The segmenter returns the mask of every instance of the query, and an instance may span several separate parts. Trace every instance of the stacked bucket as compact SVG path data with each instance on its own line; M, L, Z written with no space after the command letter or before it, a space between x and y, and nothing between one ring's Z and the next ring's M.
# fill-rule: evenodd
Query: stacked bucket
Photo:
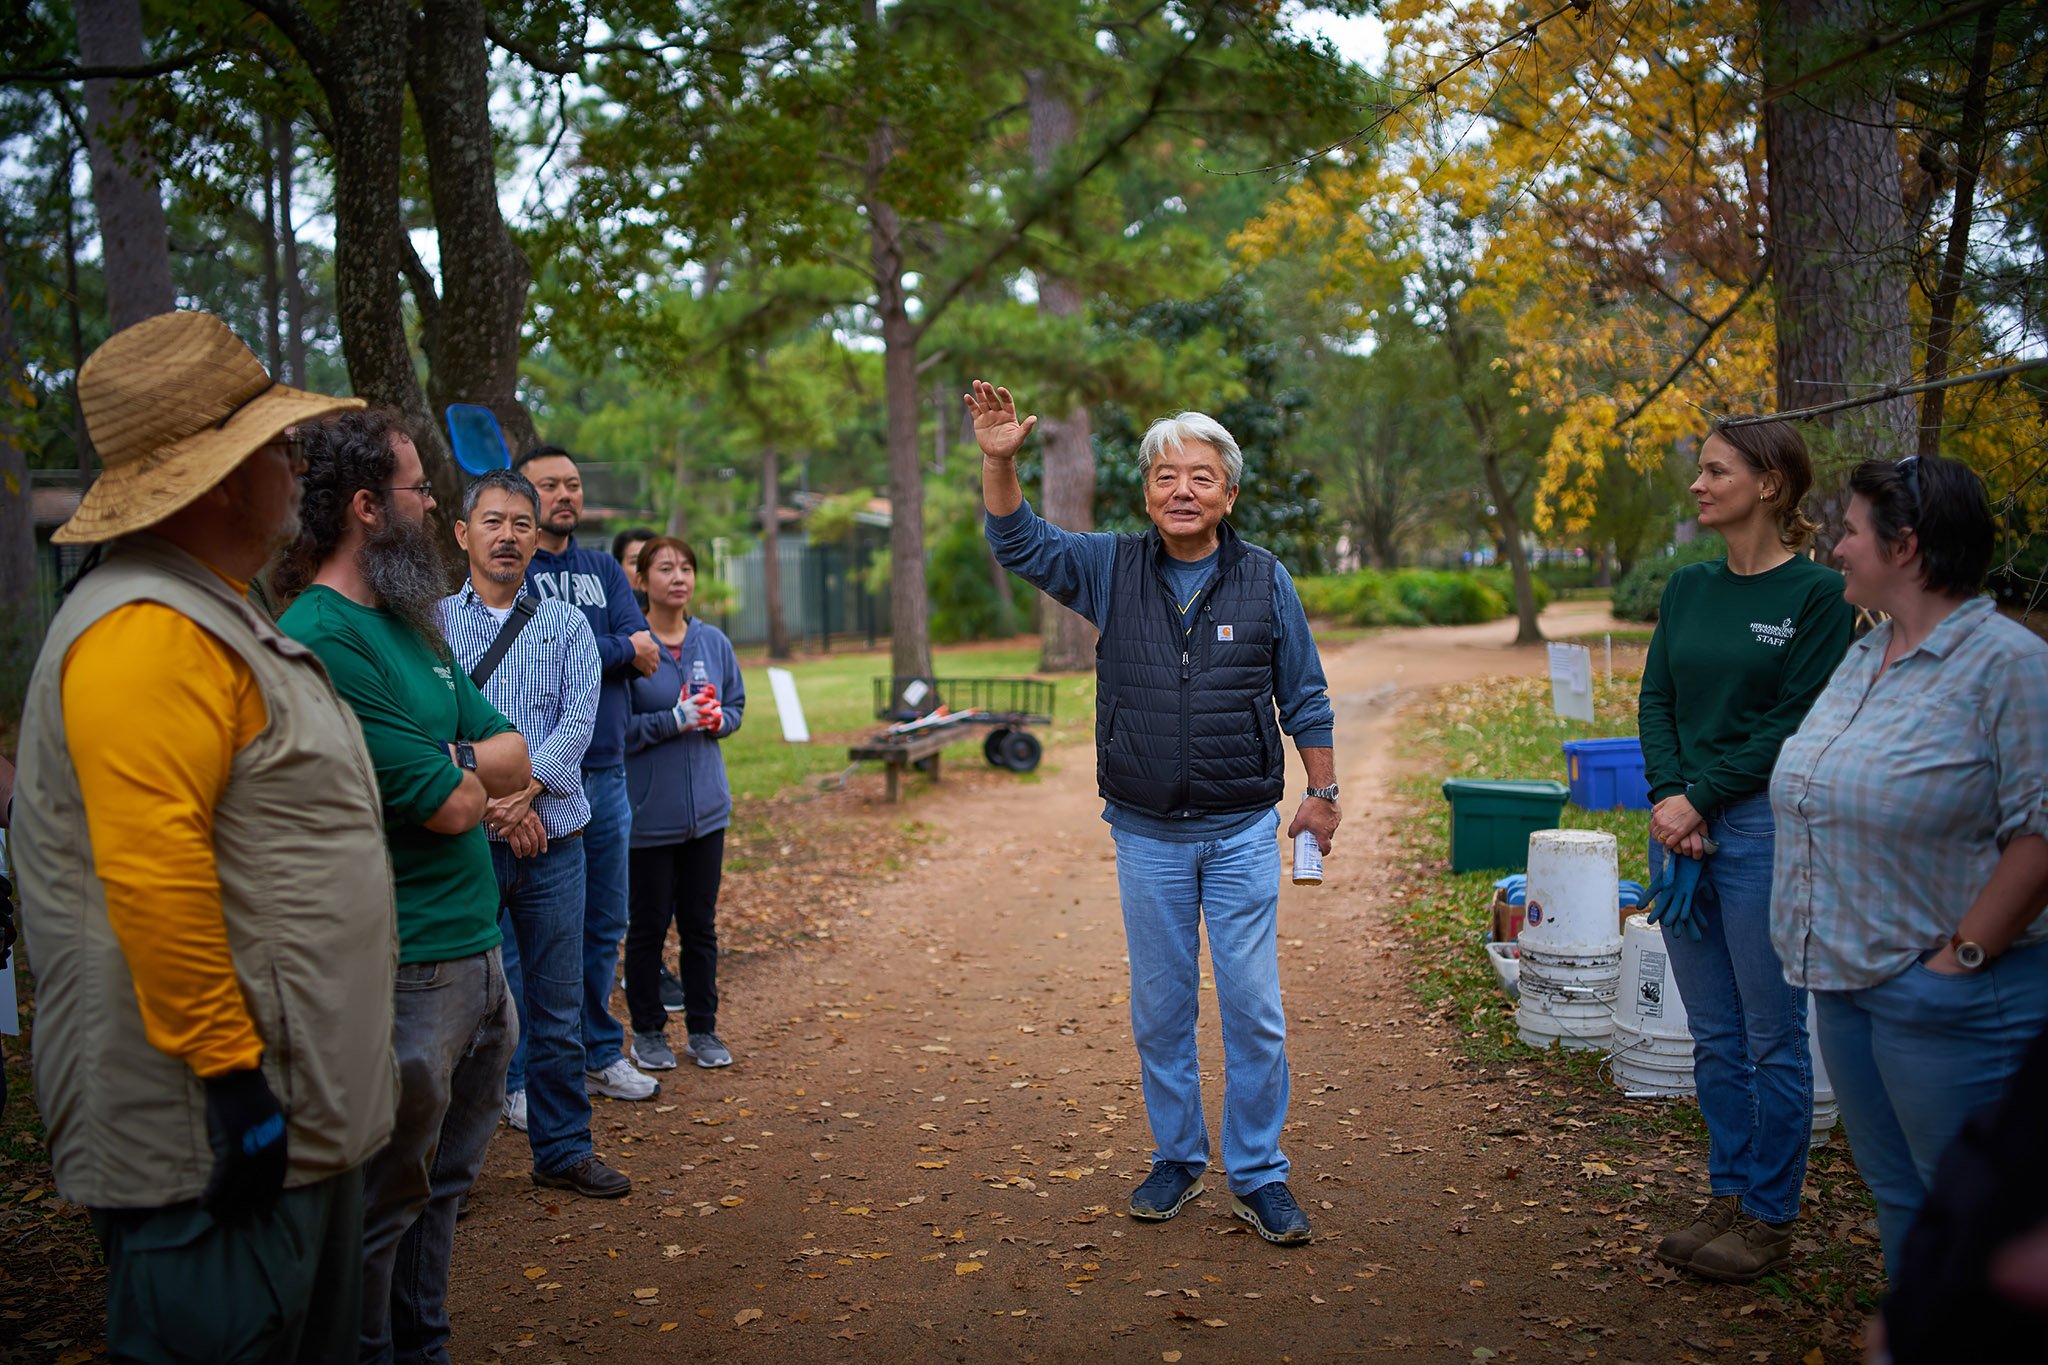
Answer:
M1614 1083L1629 1097L1660 1097L1694 1095L1693 1048L1686 1010L1669 963L1662 931L1641 914L1628 917L1623 931L1618 988L1614 997L1611 1065ZM1820 1051L1813 1008L1808 1004L1808 1037L1814 1089L1811 1141L1815 1146L1826 1142L1839 1117L1839 1107Z
M1623 942L1617 921L1618 885L1616 838L1600 831L1550 829L1529 835L1525 921L1518 938L1520 966L1517 1024L1521 1041L1541 1049L1556 1041L1568 1048L1607 1049L1613 1037Z

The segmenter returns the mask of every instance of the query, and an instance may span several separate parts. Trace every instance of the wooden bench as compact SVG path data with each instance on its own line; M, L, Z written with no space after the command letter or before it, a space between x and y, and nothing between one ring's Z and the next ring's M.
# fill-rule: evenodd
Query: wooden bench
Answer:
M849 761L877 760L886 764L886 798L891 803L898 801L900 776L908 766L930 759L929 774L934 782L940 781L940 754L948 745L971 735L960 727L946 726L887 739L852 745L849 749Z

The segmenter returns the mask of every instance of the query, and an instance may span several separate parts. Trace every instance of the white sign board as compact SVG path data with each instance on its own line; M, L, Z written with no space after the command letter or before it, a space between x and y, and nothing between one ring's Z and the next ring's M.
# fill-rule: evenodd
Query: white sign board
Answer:
M792 743L808 743L810 736L792 673L788 669L769 667L767 674L783 728L785 740Z
M1554 710L1559 717L1589 722L1594 721L1591 649L1581 646L1552 643L1548 647Z

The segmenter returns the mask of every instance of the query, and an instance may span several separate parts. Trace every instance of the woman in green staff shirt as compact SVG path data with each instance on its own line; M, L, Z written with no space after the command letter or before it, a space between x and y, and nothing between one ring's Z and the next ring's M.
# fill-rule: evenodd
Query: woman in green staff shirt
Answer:
M1804 992L1787 984L1769 936L1774 834L1768 786L1778 751L1821 691L1850 643L1853 619L1839 574L1800 554L1818 528L1800 508L1813 476L1804 443L1792 425L1776 422L1740 427L1717 426L1701 446L1693 485L1701 526L1724 536L1727 558L1683 567L1667 582L1640 692L1639 725L1651 795L1652 875L1673 857L1703 859L1691 924L1664 924L1669 958L1693 1034L1696 1088L1709 1136L1709 1201L1693 1223L1663 1238L1655 1253L1664 1262L1719 1281L1749 1281L1767 1273L1789 1255L1807 1159L1813 1097Z

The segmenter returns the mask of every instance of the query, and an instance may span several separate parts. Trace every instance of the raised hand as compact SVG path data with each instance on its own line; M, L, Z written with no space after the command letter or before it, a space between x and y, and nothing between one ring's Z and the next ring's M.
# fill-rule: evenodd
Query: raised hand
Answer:
M1014 398L1007 389L990 385L986 381L974 380L968 393L964 397L978 445L985 456L997 459L1013 459L1038 420L1036 415L1025 417L1020 423Z

